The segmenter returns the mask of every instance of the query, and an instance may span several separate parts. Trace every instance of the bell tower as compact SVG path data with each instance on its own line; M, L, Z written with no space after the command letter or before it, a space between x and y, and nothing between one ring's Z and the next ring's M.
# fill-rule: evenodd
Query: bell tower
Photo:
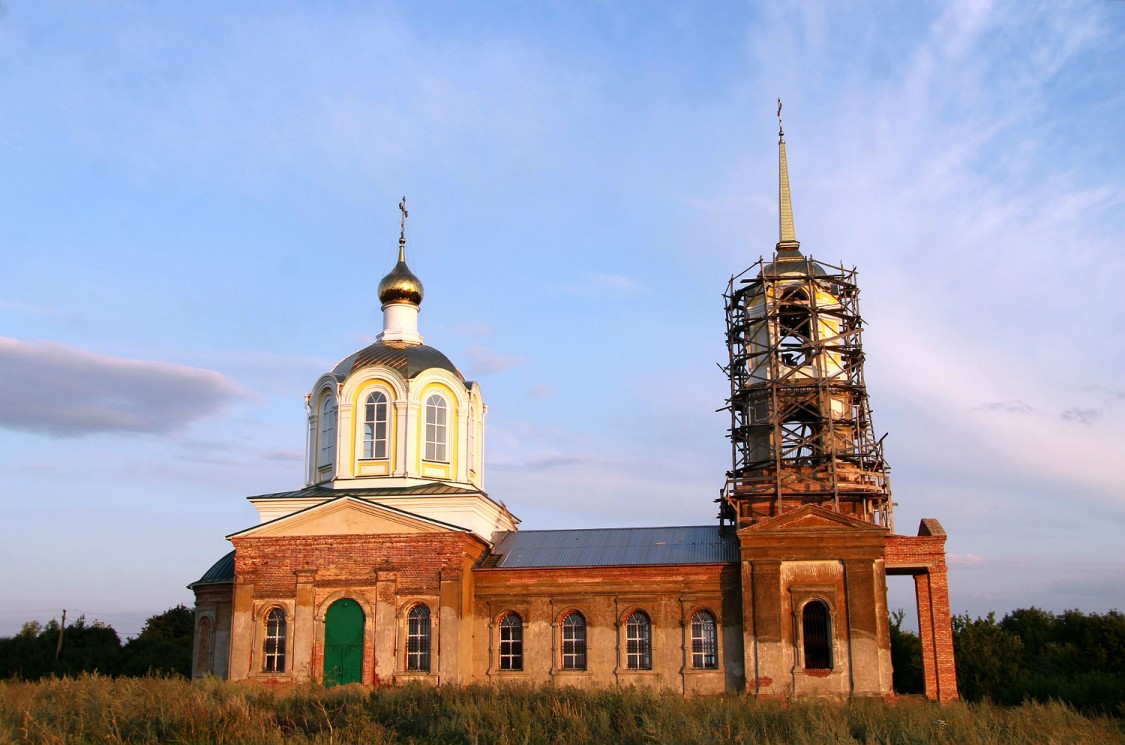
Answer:
M723 521L743 527L806 505L815 505L893 530L892 503L881 439L875 438L863 373L862 329L855 269L830 265L803 254L796 239L790 193L786 149L779 102L779 239L771 261L761 260L729 281L725 298L729 361L724 370L729 375L732 463L721 499Z

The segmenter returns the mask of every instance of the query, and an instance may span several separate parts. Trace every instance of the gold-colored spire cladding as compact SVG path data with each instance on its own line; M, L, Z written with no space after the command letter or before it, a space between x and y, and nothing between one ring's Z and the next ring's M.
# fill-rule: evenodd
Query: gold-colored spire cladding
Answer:
M405 222L408 215L405 195L399 205L401 211L399 250L398 261L392 270L380 282L378 288L378 297L383 305L394 303L408 303L419 306L424 295L423 285L416 275L411 272L406 263L405 256Z
M779 138L779 241L777 245L777 251L795 251L799 249L799 243L795 237L795 231L791 200L789 179L784 134L782 123L782 103L779 97L778 102Z

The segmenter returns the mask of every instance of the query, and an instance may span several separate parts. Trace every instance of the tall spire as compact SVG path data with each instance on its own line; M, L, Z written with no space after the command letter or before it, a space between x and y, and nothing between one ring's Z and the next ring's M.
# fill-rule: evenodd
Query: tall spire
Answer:
M799 243L795 237L795 231L791 200L789 180L784 134L782 123L782 103L779 97L778 102L779 136L779 241L777 245L777 251L795 251L799 249Z

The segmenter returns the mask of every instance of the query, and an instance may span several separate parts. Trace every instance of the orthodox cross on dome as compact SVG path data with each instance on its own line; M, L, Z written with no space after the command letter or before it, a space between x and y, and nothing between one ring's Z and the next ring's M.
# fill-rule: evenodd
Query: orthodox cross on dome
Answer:
M408 212L406 208L406 197L404 195L400 202L399 207L401 214L400 224L399 257L400 262L405 261L405 223L408 216Z
M778 103L777 114L779 122L779 137L783 138L784 134L782 124L782 100L778 97Z

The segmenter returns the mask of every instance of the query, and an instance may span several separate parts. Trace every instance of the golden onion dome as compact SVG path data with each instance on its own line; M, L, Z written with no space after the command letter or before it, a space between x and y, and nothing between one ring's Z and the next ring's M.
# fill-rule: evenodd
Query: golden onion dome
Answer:
M420 305L424 295L423 283L410 270L405 261L404 252L400 250L399 259L393 269L380 282L378 288L378 295L380 302L384 305L395 303L409 303L415 305Z

